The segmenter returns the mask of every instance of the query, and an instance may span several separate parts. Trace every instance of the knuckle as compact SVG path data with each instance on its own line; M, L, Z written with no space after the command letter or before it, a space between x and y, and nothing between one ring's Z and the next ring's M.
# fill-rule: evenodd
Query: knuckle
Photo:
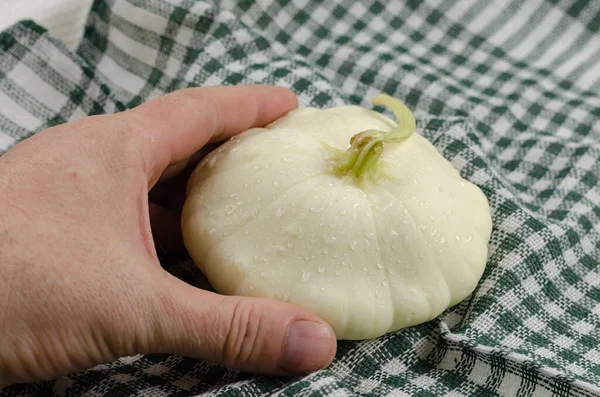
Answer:
M242 300L238 300L234 307L230 321L226 339L223 348L223 357L225 364L234 367L238 367L250 361L260 347L259 340L261 326L263 319L261 312L255 308L253 304L244 304Z

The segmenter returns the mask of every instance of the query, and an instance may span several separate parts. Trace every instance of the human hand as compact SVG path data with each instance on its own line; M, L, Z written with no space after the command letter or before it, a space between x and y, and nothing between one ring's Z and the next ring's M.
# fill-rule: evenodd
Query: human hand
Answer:
M0 387L15 383L50 379L125 356L142 353L171 353L200 358L248 371L279 375L306 373L328 366L335 352L335 337L330 327L316 316L300 308L272 300L223 296L188 285L161 269L153 239L178 233L178 219L167 210L148 202L148 192L160 180L177 172L188 159L207 143L225 139L248 128L267 124L297 106L292 92L274 87L251 86L188 89L176 92L115 115L94 116L43 131L17 145L0 158Z

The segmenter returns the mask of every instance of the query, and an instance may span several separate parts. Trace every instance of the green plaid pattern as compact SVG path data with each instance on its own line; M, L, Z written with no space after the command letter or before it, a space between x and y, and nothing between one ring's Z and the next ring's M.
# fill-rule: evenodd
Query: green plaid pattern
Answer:
M402 99L414 110L419 130L469 180L480 186L490 200L494 222L488 266L478 287L470 298L428 323L368 341L339 343L337 358L328 369L296 379L255 377L189 358L159 355L130 357L52 382L8 388L3 395L267 396L600 396L600 98L600 0L427 0L333 0L329 1L305 0L95 0L82 41L75 55L32 22L23 22L0 34L0 152L43 128L98 113L111 113L132 107L151 97L188 86L266 83L293 88L301 104L322 107L350 104L369 106L369 99L381 91ZM201 275L188 258L162 257L164 267L193 284L203 283Z

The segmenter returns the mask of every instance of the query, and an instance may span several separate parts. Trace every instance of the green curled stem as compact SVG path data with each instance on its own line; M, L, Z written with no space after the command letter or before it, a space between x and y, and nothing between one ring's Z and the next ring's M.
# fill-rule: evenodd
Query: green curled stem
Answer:
M350 147L345 151L336 151L332 160L332 169L333 173L339 176L352 176L359 184L363 184L367 177L373 179L379 172L379 161L383 153L383 144L388 142L399 143L411 137L416 128L416 121L410 110L400 101L385 94L380 94L372 99L372 103L377 106L383 106L392 111L398 123L395 128L388 132L373 129L364 131L354 135L350 140Z

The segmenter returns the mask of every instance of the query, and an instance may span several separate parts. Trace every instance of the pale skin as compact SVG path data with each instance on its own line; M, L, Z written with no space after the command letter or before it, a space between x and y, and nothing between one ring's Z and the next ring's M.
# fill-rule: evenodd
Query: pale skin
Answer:
M322 319L300 308L273 300L223 296L186 284L162 269L157 258L155 242L168 248L179 244L177 212L148 201L148 192L176 175L205 145L222 140L253 127L266 125L297 106L296 96L286 89L264 86L198 88L181 90L115 115L93 116L42 131L17 145L0 158L0 388L17 383L53 379L125 356L143 353L170 353L199 358L250 372L278 375L300 375L326 367L335 355L336 341L332 330Z

